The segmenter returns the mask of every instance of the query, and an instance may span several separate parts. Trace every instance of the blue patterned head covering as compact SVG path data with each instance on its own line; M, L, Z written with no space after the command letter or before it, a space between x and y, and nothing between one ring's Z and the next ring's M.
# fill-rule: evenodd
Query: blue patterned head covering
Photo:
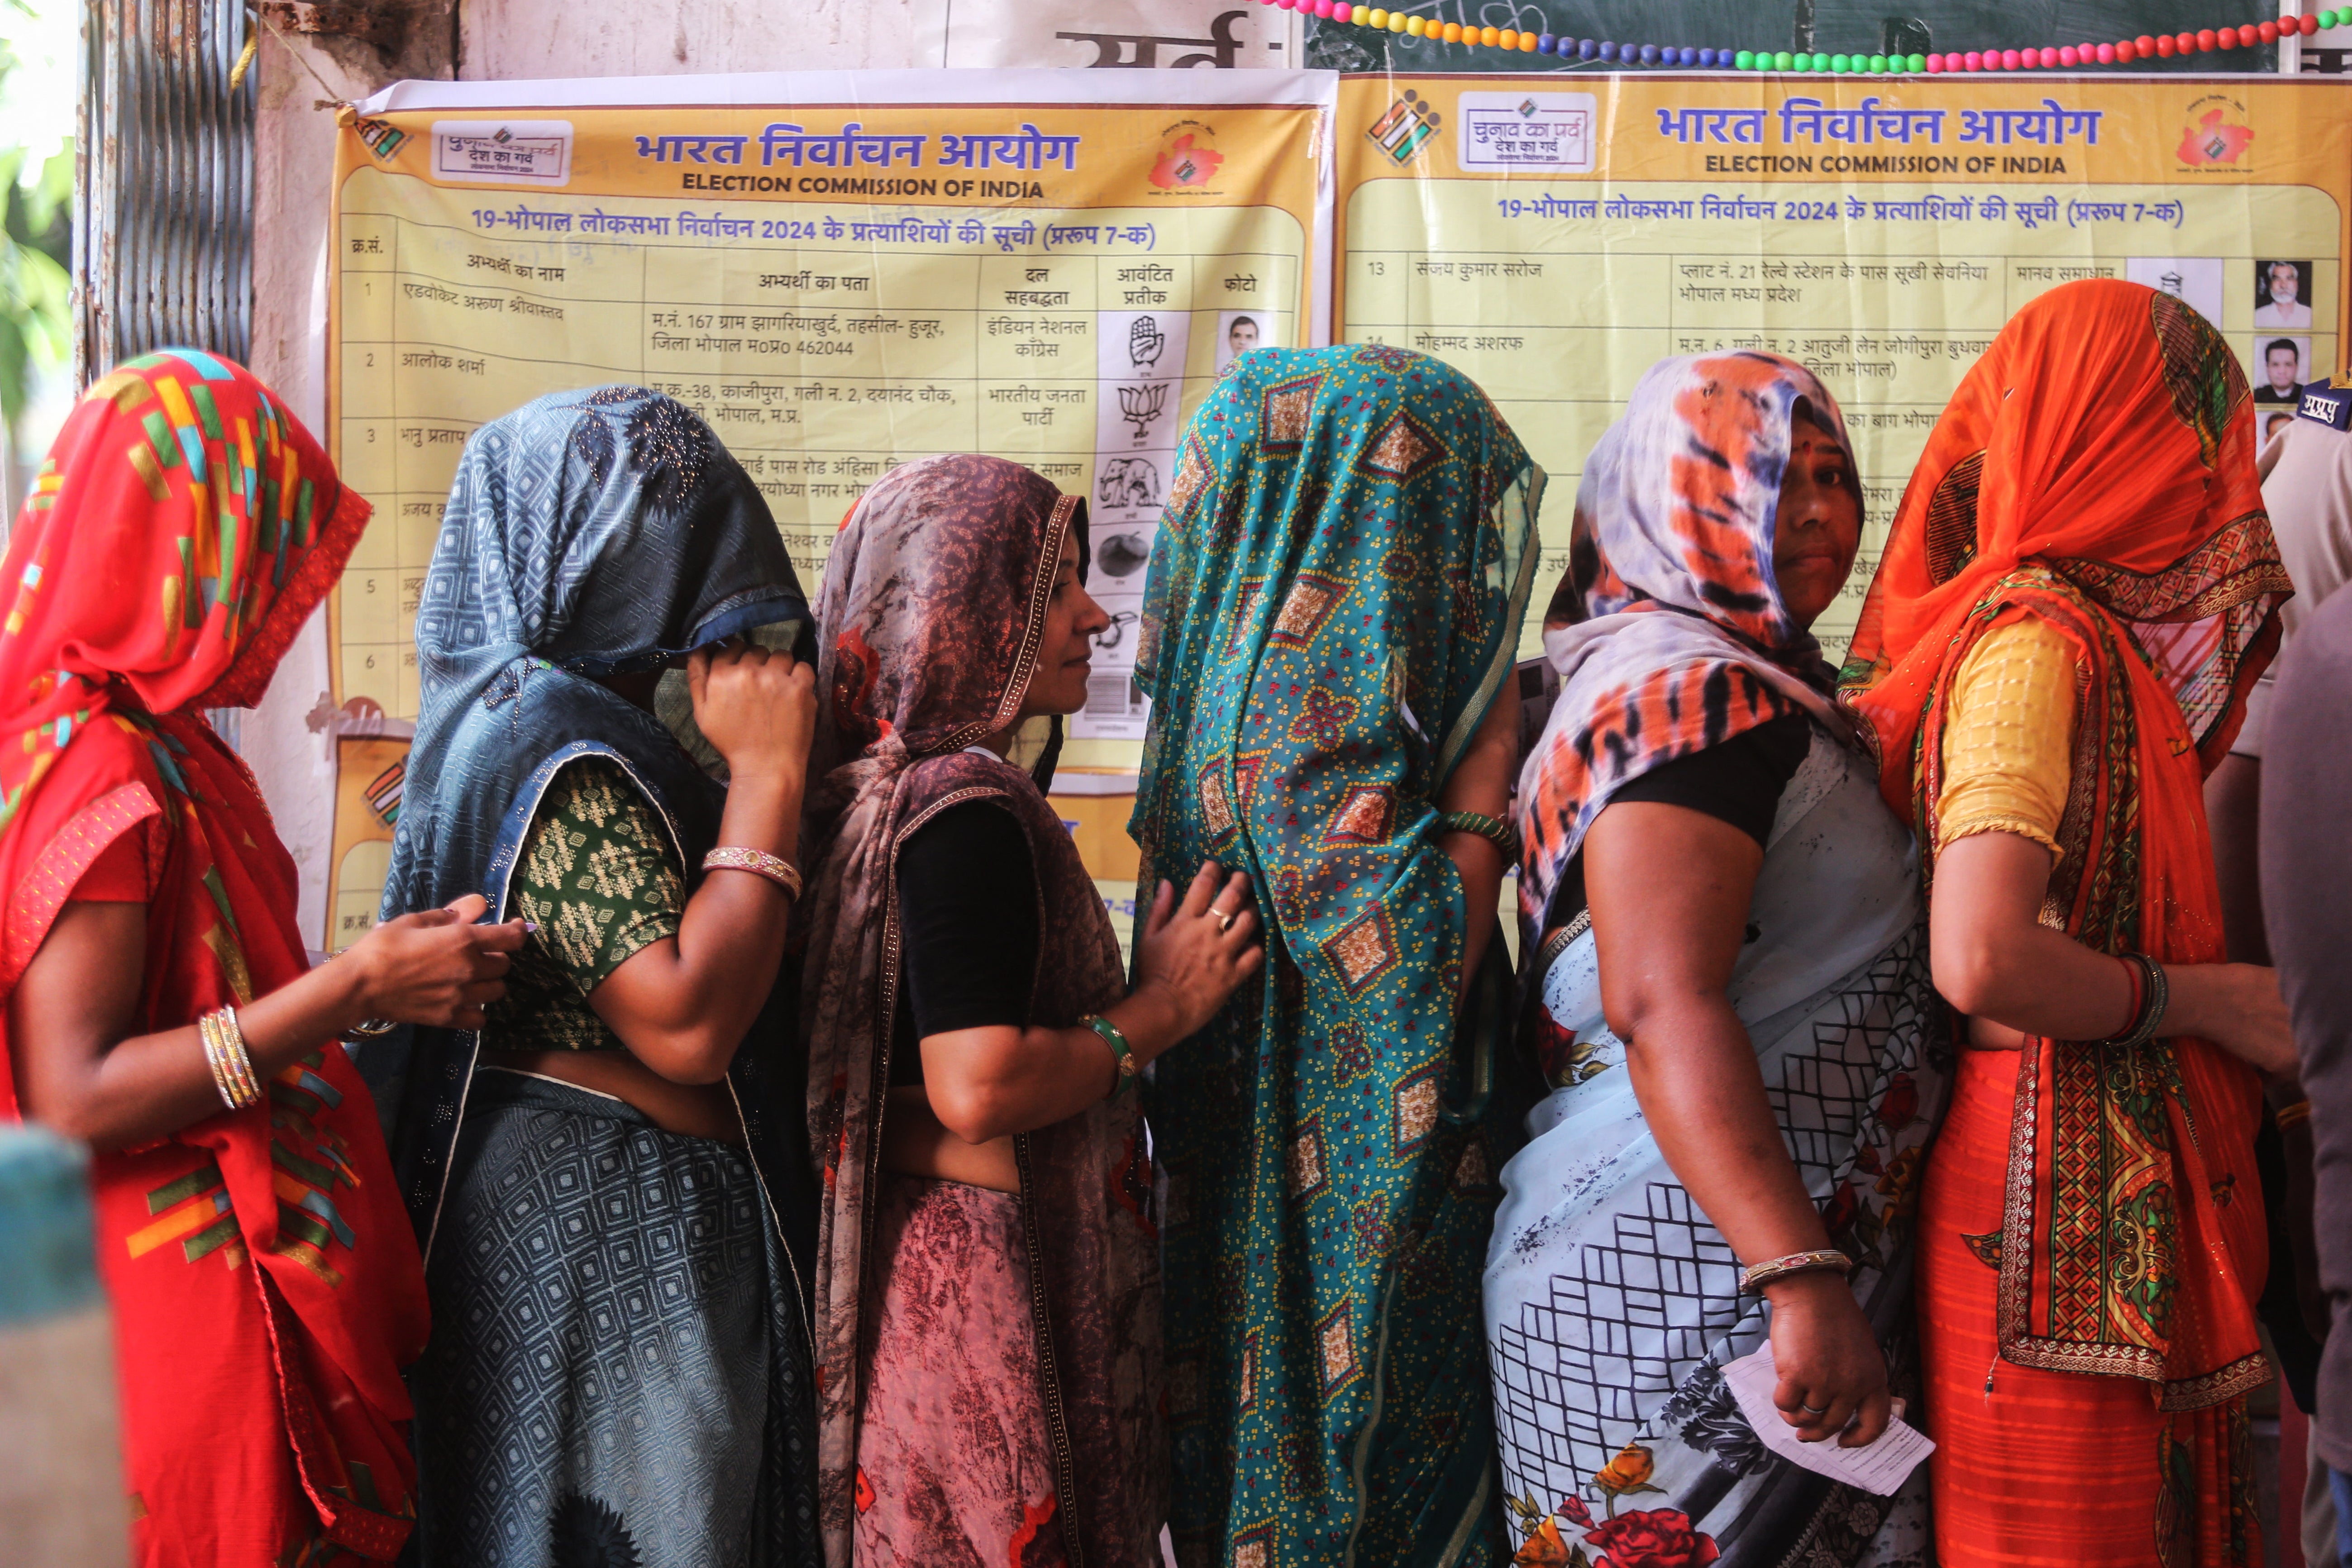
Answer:
M1164 1245L1171 1387L1198 1393L1175 1412L1178 1540L1198 1539L1257 1516L1268 1498L1313 1497L1276 1518L1275 1558L1314 1558L1346 1538L1364 1562L1442 1562L1456 1530L1482 1529L1489 1397L1479 1333L1479 1283L1505 1127L1490 1096L1492 1032L1455 1050L1457 986L1467 919L1458 874L1438 843L1436 796L1511 671L1534 571L1542 474L1476 385L1436 360L1390 347L1255 351L1237 359L1189 425L1151 563L1137 673L1153 702L1132 830L1144 850L1144 879L1183 881L1206 858L1247 870L1268 931L1266 972L1197 1037L1157 1060L1149 1107L1170 1190ZM1407 1324L1467 1325L1467 1332L1424 1333Z
M547 395L479 428L462 454L416 614L421 707L380 915L384 920L479 892L503 915L509 873L539 800L562 764L591 753L612 758L632 775L669 826L690 878L717 828L719 794L667 727L598 681L660 668L687 652L741 634L811 655L810 612L773 520L757 488L703 421L674 399L636 386L613 385ZM454 1114L443 1124L414 1105L403 1111L395 1161L421 1231L427 1226ZM398 1096L410 1030L362 1052L362 1065ZM471 1037L416 1029L416 1046L470 1061ZM416 1074L418 1093L447 1093L449 1073Z

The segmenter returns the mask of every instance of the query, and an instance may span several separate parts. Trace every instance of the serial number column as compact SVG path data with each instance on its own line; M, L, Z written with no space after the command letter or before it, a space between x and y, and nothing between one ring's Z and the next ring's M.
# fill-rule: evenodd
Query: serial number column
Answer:
M391 367L397 353L394 316L399 221L389 216L345 213L341 225L340 374L337 390L338 470L342 481L369 499L376 510L346 565L335 601L342 658L341 696L370 700L388 711L398 712L397 667L409 626L398 611L400 576L396 537L397 482L394 459L398 423Z

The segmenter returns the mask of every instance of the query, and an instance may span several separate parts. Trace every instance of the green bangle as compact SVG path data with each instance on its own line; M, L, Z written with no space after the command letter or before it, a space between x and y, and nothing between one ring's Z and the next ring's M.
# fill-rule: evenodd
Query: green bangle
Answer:
M1456 811L1440 814L1439 824L1441 831L1454 831L1469 833L1486 838L1496 845L1504 857L1507 865L1517 863L1522 853L1518 836L1510 824L1494 816L1474 812Z
M1116 1099L1130 1090L1136 1082L1139 1066L1130 1044L1118 1026L1098 1015L1087 1017L1084 1025L1097 1034L1111 1049L1119 1079L1110 1098Z

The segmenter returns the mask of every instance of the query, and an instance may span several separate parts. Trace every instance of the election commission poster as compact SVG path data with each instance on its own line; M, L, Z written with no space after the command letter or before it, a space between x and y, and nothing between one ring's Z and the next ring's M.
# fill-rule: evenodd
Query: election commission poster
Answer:
M675 395L709 421L761 488L813 601L834 533L860 494L892 466L935 453L982 450L1024 461L1091 503L1092 589L1114 619L1097 653L1095 688L1064 757L1073 775L1134 768L1146 710L1130 677L1144 575L1181 424L1235 352L1328 341L1316 304L1328 297L1329 75L1243 70L1132 73L915 72L568 82L403 84L348 115L339 148L331 344L333 446L342 474L378 507L331 606L336 701L368 744L348 750L336 831L327 947L345 947L372 924L398 800L397 741L417 709L415 607L458 455L470 431L542 393L612 381L641 384ZM1123 821L1129 802L1106 789L1065 812Z
M1673 353L1754 346L1809 363L1840 399L1857 446L1868 524L1852 587L1818 629L1837 658L1911 468L1950 393L2015 309L2074 278L2124 277L2177 294L2217 323L2244 359L2259 422L2286 415L2299 384L2341 369L2352 152L2352 88L2326 78L1805 78L1750 75L1360 76L1282 71L1125 70L688 78L610 82L403 84L350 115L339 155L331 429L344 473L379 505L332 608L342 761L328 947L347 945L370 923L402 785L401 742L416 704L414 605L457 455L470 430L544 391L621 379L669 391L708 418L760 483L812 594L843 514L888 467L937 451L983 450L1026 461L1092 506L1093 587L1113 616L1055 798L1114 905L1129 901L1133 850L1121 835L1146 709L1129 677L1145 571L1181 423L1232 357L1255 346L1387 342L1444 357L1481 383L1552 478L1542 579L1562 570L1580 465L1646 365Z
M1832 658L1841 656L1886 529L1929 430L1962 376L2014 310L2040 292L2074 278L2123 277L2178 294L2211 320L2244 357L2258 420L2290 412L2297 384L2340 369L2352 90L2330 79L1812 79L1774 76L1548 76L1349 77L1340 88L1338 337L1413 347L1444 358L1480 382L1553 479L1541 583L1564 568L1571 495L1582 460L1648 364L1665 355L1750 346L1807 363L1843 404L1866 490L1864 547L1844 599L1817 627ZM1531 616L1522 648L1537 652L1541 626Z

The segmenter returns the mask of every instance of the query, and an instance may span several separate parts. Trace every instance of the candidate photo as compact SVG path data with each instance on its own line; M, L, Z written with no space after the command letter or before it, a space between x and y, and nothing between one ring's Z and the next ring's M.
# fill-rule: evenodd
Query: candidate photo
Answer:
M2253 325L2259 330L2309 329L2314 322L2309 301L2313 274L2312 264L2309 260L2272 259L2256 261Z
M1220 314L1215 363L1221 371L1239 356L1260 347L1282 346L1275 318L1268 312L1224 312Z
M2254 402L2293 404L2298 401L2309 358L2310 341L2307 337L2263 336L2255 339Z

